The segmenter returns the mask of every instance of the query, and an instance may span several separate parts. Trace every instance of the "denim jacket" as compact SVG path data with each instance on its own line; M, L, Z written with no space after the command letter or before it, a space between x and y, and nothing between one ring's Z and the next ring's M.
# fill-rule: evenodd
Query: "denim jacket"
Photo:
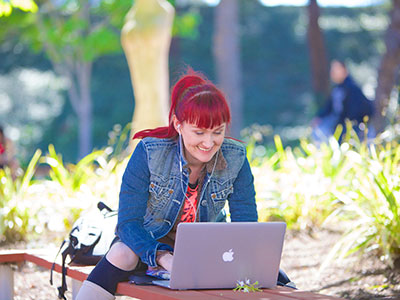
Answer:
M189 174L179 141L174 139L144 138L137 146L129 161L123 176L120 193L118 217L117 234L123 243L130 247L140 258L143 262L153 267L157 266L156 261L156 250L174 250L168 245L156 241L165 236L173 227L185 199L184 193L187 189L189 178ZM245 147L239 142L226 138L221 146L221 152L226 162L226 167L221 170L215 170L210 179L210 172L205 175L204 182L198 198L199 207L198 218L200 222L214 222L228 199L231 221L258 221L253 177L246 155ZM180 160L183 166L181 172Z

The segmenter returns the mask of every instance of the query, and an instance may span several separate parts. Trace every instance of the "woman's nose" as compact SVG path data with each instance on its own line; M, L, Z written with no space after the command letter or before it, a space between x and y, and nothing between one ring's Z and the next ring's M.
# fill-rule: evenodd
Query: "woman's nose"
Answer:
M210 135L206 135L203 141L203 145L207 148L211 148L214 144L214 141L212 136Z

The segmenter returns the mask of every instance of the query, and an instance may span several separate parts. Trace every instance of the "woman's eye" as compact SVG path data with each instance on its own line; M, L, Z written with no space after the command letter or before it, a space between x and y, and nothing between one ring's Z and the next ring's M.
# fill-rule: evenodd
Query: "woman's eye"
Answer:
M218 135L222 134L222 131L216 131L218 132L214 132L214 134Z
M202 135L204 133L202 132L195 132L197 136L198 135Z

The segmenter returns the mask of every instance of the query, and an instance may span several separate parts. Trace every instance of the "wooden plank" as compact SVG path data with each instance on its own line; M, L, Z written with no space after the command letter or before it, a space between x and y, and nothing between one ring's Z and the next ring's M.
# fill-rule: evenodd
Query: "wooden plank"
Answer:
M9 262L11 263L20 262L24 261L24 257L25 251L21 250L1 250L0 253L0 263L5 263Z
M342 298L303 291L296 290L289 288L281 287L277 287L273 289L265 289L261 292L254 292L248 293L240 292L236 292L229 290L207 290L206 294L207 293L213 295L217 294L226 299L239 300L237 299L259 300L263 299L264 300L268 299L279 300L294 300L292 299L301 300L324 300L345 299Z
M176 291L154 286L137 286L125 282L119 284L118 287L117 293L145 300L173 300L182 299L193 300L197 299L224 300L228 299L233 300L295 300L302 300L315 299L322 300L341 299L341 298L299 291L288 288L277 287L276 289L265 289L261 292L253 292L249 293L239 292L227 289L221 290L198 290Z
M291 289L282 287L278 287L275 289L271 289L270 292L276 295L280 295L290 297L293 299L302 300L332 300L345 299L338 297L325 295L316 293L298 290Z
M252 292L246 293L241 291L225 290L207 290L206 293L210 295L217 295L224 298L224 299L239 300L292 300L296 298L290 297L289 298L289 294L285 295L281 295L273 293L271 293L271 289L264 289L260 292Z
M142 300L201 300L205 299L210 300L223 300L226 299L217 295L212 295L205 293L201 290L171 290L166 288L155 286L144 286L136 285L125 282L118 284L117 293L141 299Z

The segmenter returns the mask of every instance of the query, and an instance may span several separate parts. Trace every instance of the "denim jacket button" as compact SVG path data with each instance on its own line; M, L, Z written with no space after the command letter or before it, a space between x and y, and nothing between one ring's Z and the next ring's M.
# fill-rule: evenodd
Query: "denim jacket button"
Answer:
M207 206L207 201L206 200L202 200L201 205L203 206Z
M215 199L216 198L216 194L214 192L211 196L212 199Z
M154 183L151 183L150 185L153 189L155 185L154 184Z
M174 193L173 192L173 190L171 189L167 192L170 194Z

